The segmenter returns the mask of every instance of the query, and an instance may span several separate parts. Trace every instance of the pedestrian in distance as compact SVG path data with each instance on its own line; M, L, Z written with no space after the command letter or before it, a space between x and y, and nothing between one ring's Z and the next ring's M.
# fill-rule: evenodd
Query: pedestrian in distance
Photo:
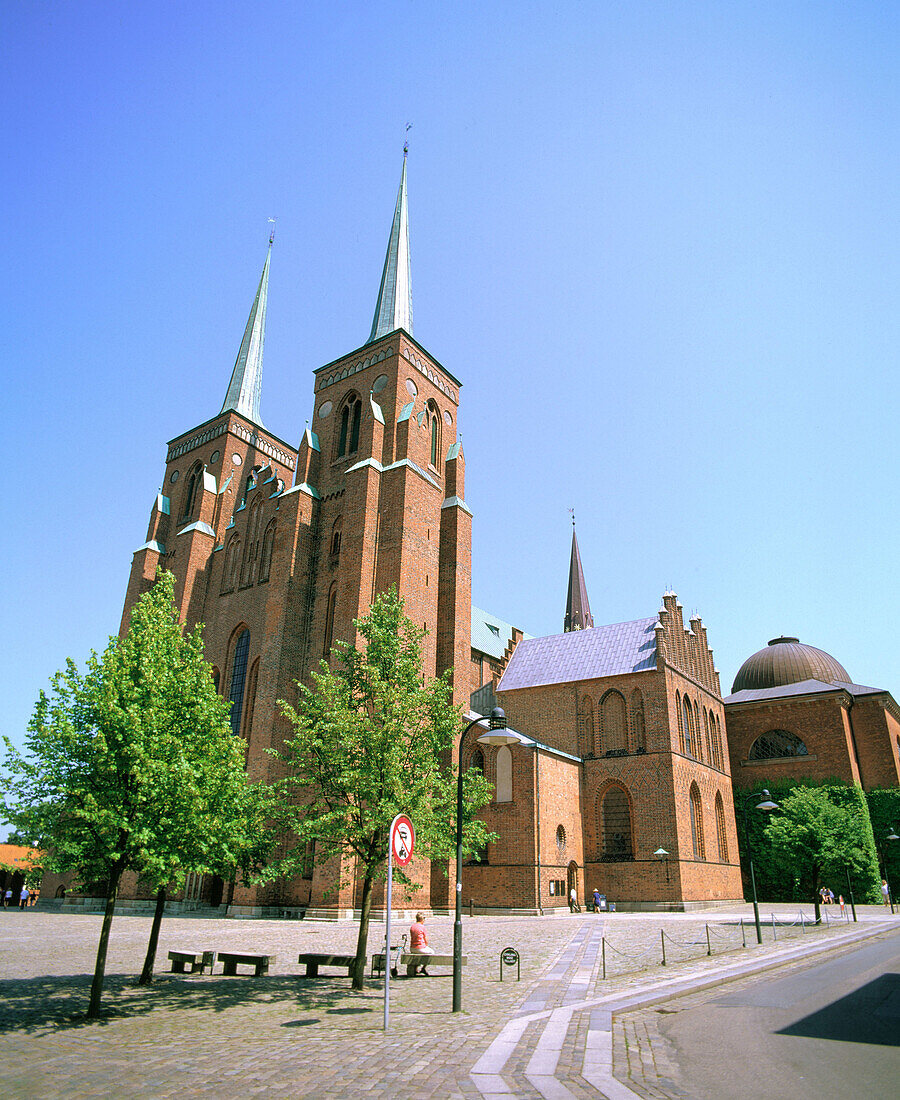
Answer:
M28 888L25 886L23 886L20 895L20 906L22 909L26 909L28 905L28 901L30 894Z
M574 884L570 891L569 900L570 913L580 913L581 909L577 900L577 893Z
M12 888L7 888L4 894L3 899L3 907L7 909L10 905L12 900Z
M595 888L593 892L593 900L595 914L600 912L600 897L599 890Z
M890 891L886 879L882 879L881 884L881 888L882 902L884 906L888 906L890 903Z

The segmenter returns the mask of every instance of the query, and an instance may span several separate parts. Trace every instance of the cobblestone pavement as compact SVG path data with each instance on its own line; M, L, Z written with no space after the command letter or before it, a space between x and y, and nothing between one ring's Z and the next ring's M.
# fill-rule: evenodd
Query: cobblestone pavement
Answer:
M539 918L464 918L463 1014L452 1015L450 968L433 971L433 977L391 982L391 1031L382 1031L382 982L373 982L361 993L351 992L346 976L302 978L296 954L306 951L353 953L358 927L349 923L209 919L178 916L164 919L157 959L163 971L168 950L246 951L278 955L269 975L262 978L158 974L151 987L135 987L150 926L149 917L116 916L110 941L103 1019L89 1022L84 1018L101 917L36 909L0 911L0 1080L7 1096L52 1100L59 1097L321 1097L448 1098L609 1096L612 1100L668 1093L631 1090L612 1078L612 1004L650 995L662 983L713 981L738 959L738 968L799 945L836 943L860 927L876 932L882 913L873 911L866 926L836 924L816 933L778 926L779 943L754 944L741 949L743 908L732 913L569 915ZM659 1088L669 1077L647 1025L632 1023L615 1071L639 1090ZM430 939L437 951L451 952L452 919L432 917ZM521 983L509 969L499 981L499 952L511 944L522 956ZM383 944L384 925L371 925L369 953ZM775 907L779 920L795 919L798 910ZM666 934L667 967L661 967L661 933ZM713 957L706 957L708 920Z

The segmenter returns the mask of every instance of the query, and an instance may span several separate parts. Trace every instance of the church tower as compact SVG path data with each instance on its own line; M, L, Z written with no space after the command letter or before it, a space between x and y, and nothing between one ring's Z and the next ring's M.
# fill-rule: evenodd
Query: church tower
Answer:
M133 602L152 585L158 565L175 573L177 605L188 626L203 622L205 651L221 694L231 702L231 729L247 741L247 767L253 777L272 778L276 764L267 752L290 732L277 701L296 699L296 688L338 640L355 642L354 621L367 613L376 594L395 586L404 600L407 617L426 630L424 657L426 676L454 669L454 701L468 706L471 689L471 515L464 500L464 458L457 434L460 382L413 338L407 191L406 149L371 332L365 344L314 371L313 414L296 449L264 428L259 410L272 239L222 407L216 416L170 441L163 484L152 509L146 542L135 552L122 622L125 629ZM305 880L250 889L234 887L227 901L235 913L252 914L271 904L346 910L355 903L352 884L333 892L337 869L316 867ZM418 873L423 887L416 902L425 906L449 906L448 878L425 864Z
M595 626L591 613L586 586L583 574L575 527L575 522L573 517L572 541L568 585L566 610L564 624L564 632L575 631Z

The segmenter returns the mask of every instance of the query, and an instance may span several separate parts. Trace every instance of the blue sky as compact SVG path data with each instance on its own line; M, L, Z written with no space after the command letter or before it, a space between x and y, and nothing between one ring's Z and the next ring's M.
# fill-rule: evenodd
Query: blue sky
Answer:
M592 608L597 623L652 616L668 587L705 620L726 694L742 660L783 632L832 652L858 682L899 690L894 606L898 528L896 460L900 277L897 207L900 7L866 2L408 3L3 3L0 76L6 505L0 540L6 649L0 730L18 742L38 691L69 655L79 663L117 630L133 550L143 541L169 438L218 413L262 266L270 215L279 217L270 286L262 417L272 432L296 443L312 408L311 370L362 344L368 335L399 175L405 124L412 121L409 182L415 337L464 383L460 419L474 527L473 600L535 634L562 630L570 535L568 508L574 508Z

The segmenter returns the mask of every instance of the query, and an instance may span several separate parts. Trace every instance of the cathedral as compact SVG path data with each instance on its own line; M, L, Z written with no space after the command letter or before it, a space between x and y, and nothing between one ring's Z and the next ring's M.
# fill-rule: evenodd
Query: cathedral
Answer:
M375 594L396 585L410 620L427 628L423 654L428 677L452 669L454 701L473 717L500 702L524 742L497 749L466 740L462 765L479 767L494 785L494 797L482 813L496 838L464 871L463 900L474 911L544 912L563 907L573 886L580 900L597 889L621 908L682 908L740 899L741 883L720 683L701 619L685 622L675 593L664 594L661 607L629 623L594 625L574 530L567 605L561 634L537 639L471 604L471 514L465 499L465 457L458 437L461 381L413 337L406 152L371 330L365 344L314 370L312 418L297 446L267 431L259 414L272 240L220 412L168 443L162 489L153 503L146 538L134 555L121 625L162 566L176 576L176 602L187 625L203 622L206 651L219 690L231 704L231 730L245 740L247 769L256 778L273 778L271 749L289 732L278 707L339 640L355 642L354 620L366 614ZM350 916L359 900L353 866L318 865L311 850L305 877L254 888L190 875L182 901L233 915L308 914ZM413 863L417 892L400 904L447 912L453 902L447 868ZM122 896L142 905L139 884Z

